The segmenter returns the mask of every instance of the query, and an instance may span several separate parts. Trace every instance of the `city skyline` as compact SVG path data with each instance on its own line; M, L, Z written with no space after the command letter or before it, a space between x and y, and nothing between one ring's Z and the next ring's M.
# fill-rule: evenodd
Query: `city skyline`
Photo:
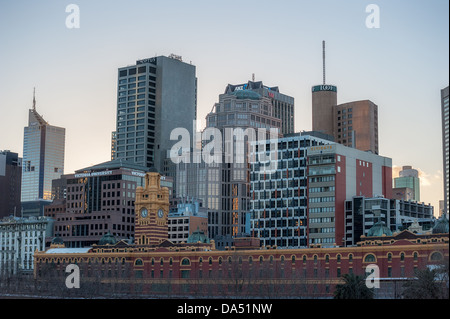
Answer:
M111 0L108 4L77 1L80 11L80 29L70 29L65 25L67 4L49 1L44 4L0 1L0 29L13 31L0 33L0 41L7 44L1 54L0 65L3 75L0 80L1 108L5 122L0 129L0 149L9 149L23 157L23 128L26 124L28 111L32 106L33 87L36 87L37 111L51 124L66 128L65 174L109 160L111 152L111 135L116 123L117 69L141 59L174 53L183 57L183 61L196 66L198 82L197 118L205 127L205 118L226 85L233 83L246 83L255 73L255 80L270 86L278 86L282 92L295 98L295 132L311 130L311 87L322 83L322 40L327 42L327 83L338 86L338 104L368 99L379 106L379 154L393 159L393 178L403 165L410 165L419 170L421 181L421 200L434 206L436 215L443 196L440 90L448 86L448 1L434 1L432 7L426 1L374 1L380 8L380 28L369 29L366 25L368 3L358 1L309 3L304 1L284 1L279 6L267 1L214 3L197 0L188 4L181 1L156 2L135 0L132 5Z

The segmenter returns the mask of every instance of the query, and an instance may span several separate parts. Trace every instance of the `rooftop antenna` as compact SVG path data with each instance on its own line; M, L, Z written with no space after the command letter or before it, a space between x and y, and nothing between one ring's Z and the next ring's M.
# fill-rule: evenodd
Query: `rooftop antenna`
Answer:
M36 107L35 92L35 88L34 86L33 93L33 111L36 111Z
M323 83L325 86L326 82L325 63L325 41L322 42L323 50Z
M252 82L255 82L255 73L252 73Z

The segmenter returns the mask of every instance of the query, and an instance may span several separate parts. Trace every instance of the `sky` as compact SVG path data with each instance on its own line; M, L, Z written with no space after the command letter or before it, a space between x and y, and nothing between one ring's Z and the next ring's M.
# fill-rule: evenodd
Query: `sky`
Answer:
M183 62L195 64L198 81L198 119L205 123L205 117L229 84L245 83L253 77L268 86L278 86L281 92L295 98L295 131L311 130L311 86L322 83L322 41L326 41L326 83L338 86L338 103L369 99L378 105L380 155L392 158L394 178L402 166L409 165L420 171L421 181L421 201L433 204L436 215L443 196L442 140L440 90L449 85L449 0L334 0L306 1L300 0L258 1L176 0L163 1L141 0L120 1L116 0L0 0L0 149L23 154L23 132L28 120L28 110L32 107L33 89L36 88L37 111L52 125L66 127L65 173L110 160L111 132L115 130L116 120L117 69L148 57L175 54L183 57ZM79 7L79 28L67 28L66 20L72 13L65 10L70 3ZM378 28L368 28L367 22L376 12L365 10L372 3L379 8Z

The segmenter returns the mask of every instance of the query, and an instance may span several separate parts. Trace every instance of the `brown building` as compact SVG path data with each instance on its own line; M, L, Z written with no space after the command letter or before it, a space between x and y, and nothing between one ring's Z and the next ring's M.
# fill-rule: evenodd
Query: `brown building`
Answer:
M54 218L54 234L64 240L66 247L84 247L97 243L105 234L110 233L120 239L132 240L135 233L135 203L136 189L143 185L147 168L120 160L114 160L79 170L72 174L68 174L60 177L65 181L57 184L67 187L57 191L59 195L55 194L56 198L53 203L45 207L44 215ZM65 198L58 198L61 194L65 194Z
M336 105L334 113L334 136L336 142L364 151L370 151L375 154L378 154L378 106L369 100L363 100Z
M330 85L317 85L312 88L312 131L318 131L331 136L334 136L334 111L337 104L337 90L336 86Z
M342 104L337 104L337 88L332 85L324 85L313 86L312 91L312 130L321 132L330 135L334 137L335 142L364 151L370 151L375 154L379 153L378 138L378 106L369 100L365 100L350 102Z

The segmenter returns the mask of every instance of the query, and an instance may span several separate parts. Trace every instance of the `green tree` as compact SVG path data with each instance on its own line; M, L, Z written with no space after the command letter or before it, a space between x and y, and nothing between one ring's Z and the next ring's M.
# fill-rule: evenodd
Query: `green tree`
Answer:
M345 283L336 285L336 288L334 294L334 299L373 299L373 291L366 286L365 279L363 276L358 276L354 274L344 274L342 277Z

